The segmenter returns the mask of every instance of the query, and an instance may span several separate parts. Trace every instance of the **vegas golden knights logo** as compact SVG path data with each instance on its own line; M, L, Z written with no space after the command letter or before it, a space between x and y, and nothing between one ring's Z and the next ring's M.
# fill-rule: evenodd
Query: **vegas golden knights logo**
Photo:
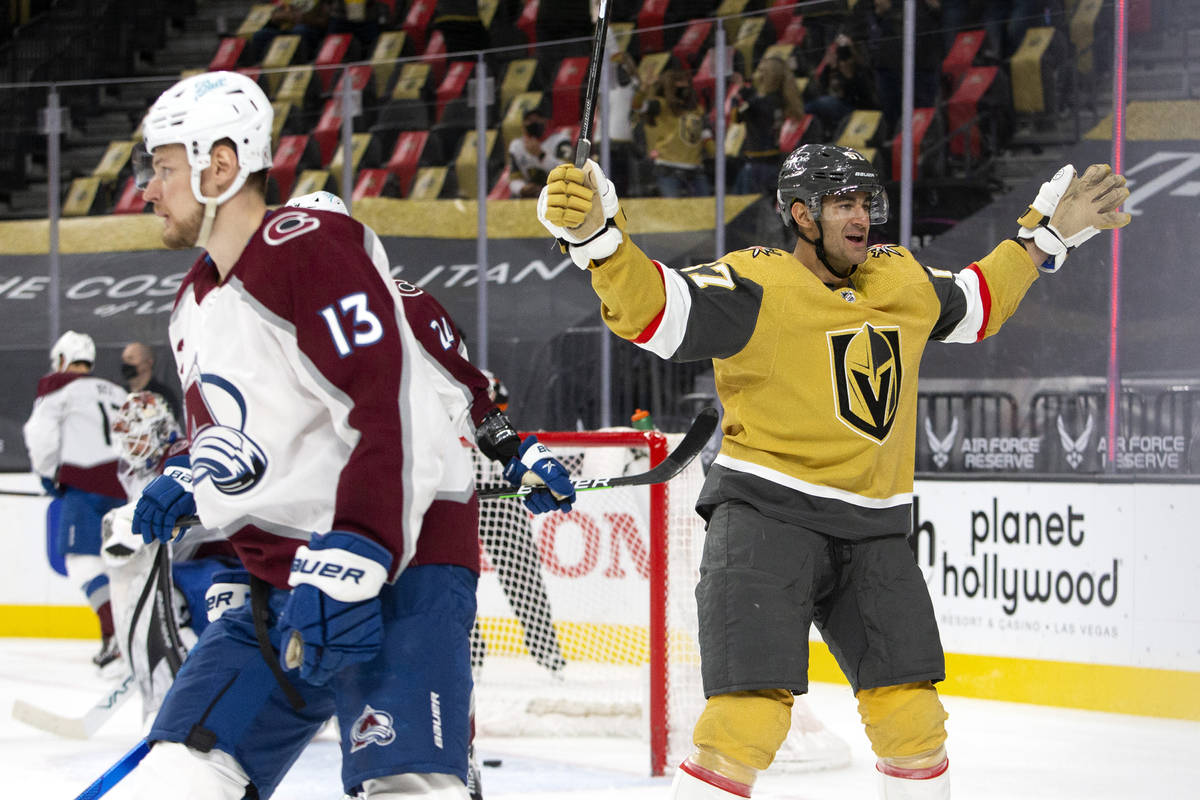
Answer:
M901 384L900 332L898 327L878 328L866 323L858 330L828 333L838 417L855 430L880 443L884 441L889 434L897 413Z

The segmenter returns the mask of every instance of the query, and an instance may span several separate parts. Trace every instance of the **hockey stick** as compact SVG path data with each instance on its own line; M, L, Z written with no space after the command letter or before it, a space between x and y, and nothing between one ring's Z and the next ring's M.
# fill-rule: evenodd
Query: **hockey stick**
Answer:
M636 474L607 478L571 478L575 491L583 491L663 483L677 476L702 450L717 427L718 415L715 409L707 406L698 413L684 437L666 458L648 471ZM548 491L543 487L522 486L518 489L508 484L477 487L477 496L482 499L523 497L533 491Z
M43 491L38 492L17 490L0 489L0 495L6 496L37 497L49 498L52 496Z
M150 743L144 739L124 755L95 781L74 799L77 800L94 800L105 794L126 776L147 755L151 748Z
M88 739L112 717L115 712L134 694L134 676L130 672L123 677L118 685L107 691L82 717L68 717L54 713L33 705L21 699L15 699L12 708L13 718L26 724L63 737L75 739Z
M583 167L591 153L591 132L593 121L595 104L603 60L608 23L608 0L600 0L597 23L593 41L579 136L576 145L574 164L578 169Z

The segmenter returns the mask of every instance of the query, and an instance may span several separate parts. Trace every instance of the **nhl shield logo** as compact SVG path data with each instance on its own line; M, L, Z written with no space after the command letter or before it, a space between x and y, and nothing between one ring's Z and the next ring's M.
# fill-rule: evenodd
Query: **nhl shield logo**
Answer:
M897 327L878 328L866 323L858 330L832 332L828 333L838 417L855 431L879 443L883 443L889 435L897 413L902 379L900 341L900 333Z
M386 746L395 740L396 735L392 716L387 712L374 709L369 705L365 705L364 710L355 721L350 731L351 752L356 752L371 744Z

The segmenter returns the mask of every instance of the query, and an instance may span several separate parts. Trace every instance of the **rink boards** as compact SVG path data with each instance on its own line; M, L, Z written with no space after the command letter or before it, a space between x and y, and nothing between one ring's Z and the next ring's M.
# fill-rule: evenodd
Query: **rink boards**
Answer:
M915 506L915 550L936 607L947 657L946 693L1002 700L1200 720L1200 539L1194 528L1200 514L1200 488L1193 484L964 481L918 481ZM5 519L9 556L0 563L0 636L90 638L97 635L95 618L68 580L52 572L44 555L44 499L0 495L0 518ZM555 616L565 642L586 635L590 629L622 626L637 640L643 632L643 619ZM812 679L843 682L833 659L814 632ZM35 491L38 483L29 475L0 475L0 489ZM498 592L482 591L480 616L503 615ZM598 569L574 577L582 590L589 581L604 586L614 578Z

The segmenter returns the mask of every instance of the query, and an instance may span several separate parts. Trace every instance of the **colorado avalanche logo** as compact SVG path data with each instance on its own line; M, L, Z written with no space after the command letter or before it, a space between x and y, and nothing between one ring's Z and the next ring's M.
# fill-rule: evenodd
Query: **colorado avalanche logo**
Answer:
M351 752L355 752L371 744L385 746L393 742L396 736L391 715L387 712L374 709L369 705L365 705L363 711L355 721L350 732Z
M241 494L261 482L269 461L261 447L245 434L247 411L243 395L231 382L215 374L201 373L189 382L186 390L189 430L193 432L191 444L191 464L195 483L208 478L219 492L229 495Z

